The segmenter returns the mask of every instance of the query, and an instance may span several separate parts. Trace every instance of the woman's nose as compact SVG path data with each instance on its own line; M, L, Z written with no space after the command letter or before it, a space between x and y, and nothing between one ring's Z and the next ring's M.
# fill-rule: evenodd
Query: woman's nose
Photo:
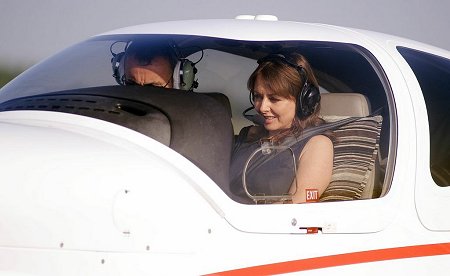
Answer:
M261 100L260 107L260 111L268 111L270 108L270 101L265 97L264 96Z

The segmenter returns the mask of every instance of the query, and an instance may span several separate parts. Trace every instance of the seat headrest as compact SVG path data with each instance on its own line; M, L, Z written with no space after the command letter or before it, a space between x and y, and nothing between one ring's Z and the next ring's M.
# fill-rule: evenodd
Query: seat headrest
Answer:
M368 100L364 95L357 93L321 93L321 106L320 115L325 116L341 116L364 117L370 115L370 104Z
M232 117L232 111L230 102L228 97L225 95L221 93L217 92L210 92L206 93L202 93L209 96L221 103L228 113L230 118Z

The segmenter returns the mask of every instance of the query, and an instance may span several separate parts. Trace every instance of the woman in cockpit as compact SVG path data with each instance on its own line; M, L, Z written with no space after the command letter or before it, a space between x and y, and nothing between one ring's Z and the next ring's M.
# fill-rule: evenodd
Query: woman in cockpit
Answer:
M258 60L259 65L250 77L247 84L252 104L258 115L260 125L246 127L241 130L236 142L231 163L231 181L230 188L235 200L242 203L263 202L263 203L286 202L299 203L317 201L330 182L333 164L333 144L329 137L315 130L317 126L324 124L323 120L318 116L320 107L320 95L317 81L308 62L301 54L272 54Z

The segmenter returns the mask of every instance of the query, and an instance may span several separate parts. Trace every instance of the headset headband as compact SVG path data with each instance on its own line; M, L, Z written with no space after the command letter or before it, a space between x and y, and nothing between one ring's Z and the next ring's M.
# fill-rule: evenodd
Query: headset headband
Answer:
M259 65L265 62L269 61L283 63L298 70L299 74L305 79L305 83L307 81L306 70L301 66L294 62L289 58L282 54L270 54L266 56L259 59L258 60L257 62Z

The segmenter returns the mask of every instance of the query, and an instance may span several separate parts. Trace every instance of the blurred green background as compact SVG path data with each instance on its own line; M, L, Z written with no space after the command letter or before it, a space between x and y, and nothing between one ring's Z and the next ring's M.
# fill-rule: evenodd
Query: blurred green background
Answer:
M6 84L11 80L21 73L26 69L24 68L17 68L13 69L6 67L1 67L0 65L0 88L4 86Z

